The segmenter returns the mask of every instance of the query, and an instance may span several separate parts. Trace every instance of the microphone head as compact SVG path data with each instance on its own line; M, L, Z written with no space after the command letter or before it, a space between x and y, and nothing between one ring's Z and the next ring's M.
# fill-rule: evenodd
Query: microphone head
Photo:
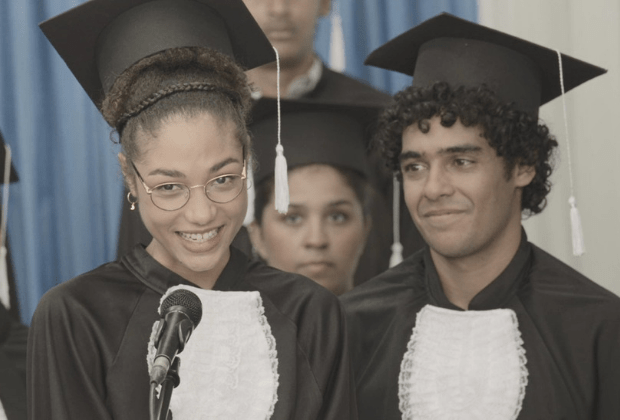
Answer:
M195 328L198 325L202 317L202 303L196 294L186 289L178 289L171 293L163 302L160 309L162 316L165 316L173 306L179 306L183 308L183 312L186 313L189 318L193 323Z

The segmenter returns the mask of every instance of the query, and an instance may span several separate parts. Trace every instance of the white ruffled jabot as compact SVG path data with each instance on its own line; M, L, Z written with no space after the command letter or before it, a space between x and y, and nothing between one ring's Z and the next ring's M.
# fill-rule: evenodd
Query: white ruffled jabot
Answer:
M186 286L176 286L169 289L162 298L160 304L173 290L184 289L192 291L201 299L203 313L202 318L181 354L180 384L173 392L170 407L175 420L255 419L260 420L271 418L277 401L278 377L278 364L275 339L265 316L261 295L257 292L226 292L207 290ZM148 358L150 372L156 350L151 337Z
M422 420L426 419L441 420L501 420L516 419L521 409L527 383L528 372L526 366L526 359L516 314L511 309L501 309L482 311L457 311L427 305L418 313L415 327L401 365L399 380L399 407L403 415L403 420Z

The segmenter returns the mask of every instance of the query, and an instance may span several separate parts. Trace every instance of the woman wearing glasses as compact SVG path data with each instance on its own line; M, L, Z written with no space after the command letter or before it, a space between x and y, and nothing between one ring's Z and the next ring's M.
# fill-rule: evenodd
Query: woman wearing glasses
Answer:
M153 239L147 247L139 245L117 262L112 262L62 284L48 292L40 302L32 322L29 344L29 418L66 419L149 419L149 363L153 362L155 323L160 317L157 309L171 287L192 290L202 301L202 319L181 354L180 384L174 391L170 405L175 420L202 418L243 419L356 419L353 385L350 376L342 313L335 297L308 279L249 261L246 255L230 246L243 221L247 206L246 174L251 146L246 126L251 94L244 74L233 58L249 68L274 59L271 47L241 1L187 0L92 0L41 25L44 32L102 112L107 122L118 132L122 149L119 158L133 207L140 214Z

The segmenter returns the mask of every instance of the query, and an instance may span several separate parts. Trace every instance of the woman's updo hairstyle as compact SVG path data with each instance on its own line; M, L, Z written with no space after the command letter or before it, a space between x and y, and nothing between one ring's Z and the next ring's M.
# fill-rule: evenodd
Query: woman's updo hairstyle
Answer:
M159 129L162 122L175 116L193 117L205 111L222 121L232 120L235 124L238 138L244 148L246 155L250 152L250 139L247 129L247 121L251 104L250 90L245 73L230 57L212 49L200 47L184 47L165 50L140 60L122 73L116 80L104 100L101 108L104 118L118 133L124 155L131 161L139 161L143 150L137 142L136 135L139 129L151 133Z

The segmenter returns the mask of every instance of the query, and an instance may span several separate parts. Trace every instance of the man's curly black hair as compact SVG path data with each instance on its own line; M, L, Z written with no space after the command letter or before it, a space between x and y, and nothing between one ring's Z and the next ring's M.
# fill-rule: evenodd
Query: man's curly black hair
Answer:
M388 167L401 177L399 158L402 148L402 136L405 129L415 123L423 133L427 133L430 128L429 120L435 116L440 116L443 127L450 127L458 120L466 127L476 126L481 128L483 135L498 156L504 159L507 178L517 163L535 168L535 176L531 183L522 190L522 213L526 216L540 213L546 205L546 197L552 187L549 178L552 172L552 157L554 149L558 144L545 125L540 123L527 113L515 109L513 104L502 103L491 90L484 86L473 88L461 87L454 89L444 82L439 82L429 87L423 88L411 86L395 95L395 104L387 108L380 117L376 137Z

